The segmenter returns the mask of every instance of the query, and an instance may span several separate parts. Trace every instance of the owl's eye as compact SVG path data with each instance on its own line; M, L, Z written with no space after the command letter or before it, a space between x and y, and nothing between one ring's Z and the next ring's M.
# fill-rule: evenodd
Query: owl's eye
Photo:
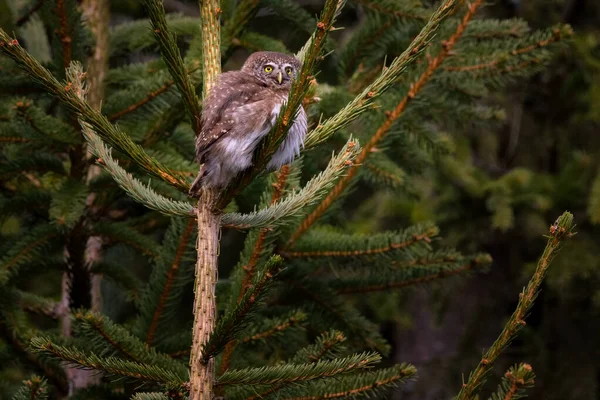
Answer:
M292 74L292 68L288 67L285 70L286 74L291 76Z
M265 72L268 73L272 72L273 71L273 67L271 66L265 66L264 69Z

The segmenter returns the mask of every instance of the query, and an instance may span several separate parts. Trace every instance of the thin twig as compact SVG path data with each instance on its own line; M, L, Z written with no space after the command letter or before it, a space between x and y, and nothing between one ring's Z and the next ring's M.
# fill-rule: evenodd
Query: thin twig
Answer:
M495 361L520 330L526 324L524 320L539 292L543 280L550 264L564 241L573 235L573 215L565 211L550 228L547 244L541 257L538 262L536 269L528 284L520 294L518 305L499 336L490 348L486 351L477 367L470 375L468 380L462 387L455 400L471 400L476 396L485 382L485 378Z

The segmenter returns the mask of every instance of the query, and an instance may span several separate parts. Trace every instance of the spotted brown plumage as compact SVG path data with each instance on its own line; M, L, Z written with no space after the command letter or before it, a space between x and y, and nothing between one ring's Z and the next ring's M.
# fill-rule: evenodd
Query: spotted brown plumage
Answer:
M299 72L300 62L292 56L274 52L258 52L252 54L246 61L241 70L226 72L220 75L215 86L211 89L204 102L201 121L202 125L201 132L196 139L196 159L201 165L199 173L189 192L197 194L202 186L224 187L239 173L252 166L252 155L260 141L272 128L283 104L287 99L292 81ZM307 120L305 112L301 107L287 136L268 164L267 169L274 170L292 161L300 152L307 130Z

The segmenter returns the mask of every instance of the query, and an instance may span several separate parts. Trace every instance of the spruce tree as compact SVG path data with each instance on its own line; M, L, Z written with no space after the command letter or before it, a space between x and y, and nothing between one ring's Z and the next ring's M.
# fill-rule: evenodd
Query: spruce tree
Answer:
M380 396L416 377L416 368L408 363L377 365L391 350L377 326L363 315L365 294L384 293L482 270L492 262L487 254L465 254L435 245L439 231L434 224L424 223L375 232L350 228L352 200L370 201L363 188L384 188L403 197L418 196L417 181L439 165L439 154L452 154L454 139L467 124L485 128L501 111L485 105L492 91L541 70L571 31L567 25L532 32L523 21L479 19L484 1L447 0L434 4L380 0L326 0L316 20L291 0L200 0L200 18L166 14L161 0L144 0L147 18L109 28L109 13L105 1L44 0L17 6L16 2L0 2L8 12L1 22L0 146L2 242L0 246L0 356L4 362L4 378L17 374L25 380L20 388L12 378L1 391L16 398L210 399L217 396L245 400L262 398L309 399ZM252 166L223 191L204 190L196 200L187 194L198 165L193 164L194 136L200 129L201 98L210 90L223 66L237 49L295 52L304 65L274 128L260 144ZM565 239L572 235L573 215L565 212L549 229L547 246L507 325L462 384L457 382L457 399L476 399L491 367L523 325L551 261ZM298 107L305 107L312 121L301 158L268 175L263 169L287 133ZM252 22L263 7L305 32L306 44L289 50L281 40L253 31ZM491 398L518 398L533 382L532 368L524 364L511 368ZM217 264L236 246L220 237L235 230L245 233L243 249L230 272ZM341 44L336 36L346 8L364 11L365 19ZM146 62L126 64L117 61L133 50L159 54ZM334 59L337 73L322 82L319 71ZM462 178L460 185L477 184Z

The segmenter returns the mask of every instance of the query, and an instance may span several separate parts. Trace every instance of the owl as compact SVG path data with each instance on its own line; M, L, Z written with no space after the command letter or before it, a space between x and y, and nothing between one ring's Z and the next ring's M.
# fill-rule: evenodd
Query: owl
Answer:
M260 141L271 130L284 103L288 97L292 82L297 77L301 64L295 57L280 53L263 51L254 53L247 59L240 70L227 72L220 75L204 101L201 119L201 132L196 139L196 159L201 165L199 173L190 190L190 194L197 194L201 187L223 188L238 174L252 166L253 153ZM290 128L286 137L267 165L267 170L275 170L292 161L300 152L307 130L307 118L304 109L300 107L293 124Z

